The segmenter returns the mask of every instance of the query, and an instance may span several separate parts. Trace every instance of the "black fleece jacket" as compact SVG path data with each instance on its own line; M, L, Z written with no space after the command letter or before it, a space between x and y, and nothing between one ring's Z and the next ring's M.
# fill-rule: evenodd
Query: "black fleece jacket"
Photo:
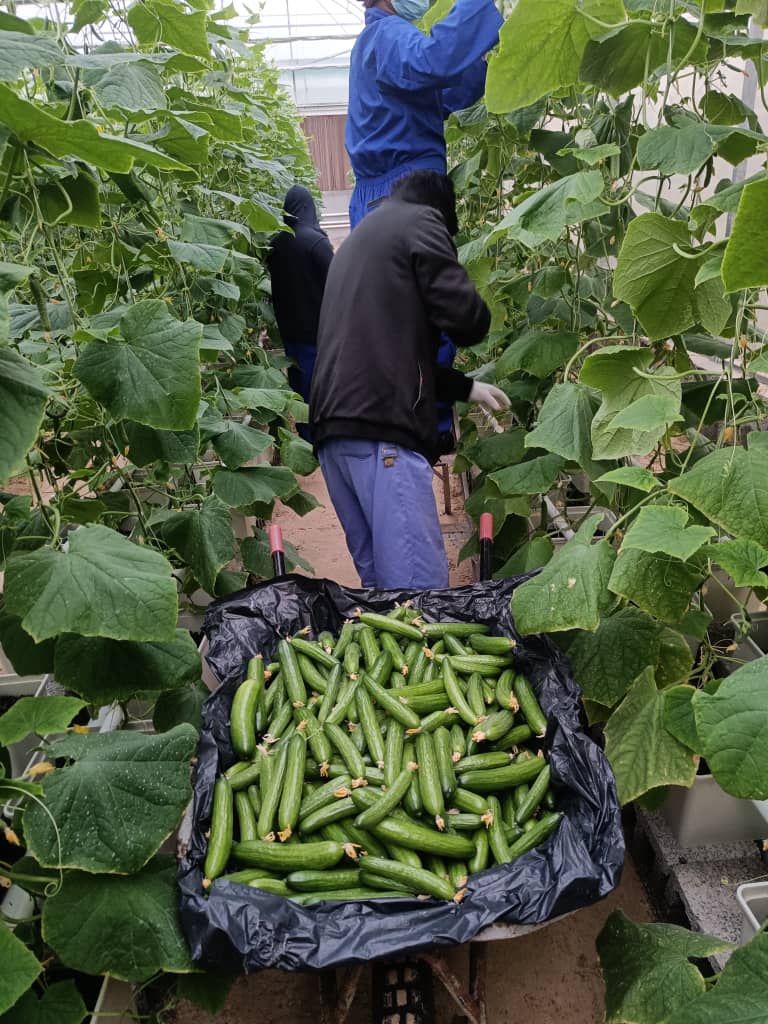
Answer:
M287 193L284 206L286 224L292 228L295 234L283 230L271 240L267 261L271 276L273 305L282 340L315 344L324 288L329 266L333 258L333 249L326 233L320 228L313 195L304 186L294 186Z
M338 250L329 271L322 307L318 339L318 355L311 388L310 411L316 447L334 437L362 438L395 443L424 454L432 463L439 457L437 400L451 402L467 400L473 381L457 371L437 367L437 354L442 330L460 347L479 343L490 327L490 312L457 259L457 252L442 215L430 206L413 204L393 198L365 218Z

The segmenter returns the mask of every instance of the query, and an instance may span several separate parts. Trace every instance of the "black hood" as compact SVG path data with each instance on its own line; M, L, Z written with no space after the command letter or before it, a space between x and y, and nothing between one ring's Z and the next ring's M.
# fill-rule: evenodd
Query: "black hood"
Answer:
M297 225L319 227L319 221L314 198L309 190L303 186L297 185L288 190L284 204L285 222L291 226Z

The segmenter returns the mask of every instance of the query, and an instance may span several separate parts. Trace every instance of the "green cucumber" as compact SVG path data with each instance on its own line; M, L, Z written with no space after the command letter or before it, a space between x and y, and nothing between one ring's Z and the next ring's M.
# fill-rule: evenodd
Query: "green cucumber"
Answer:
M479 794L474 793L459 787L454 794L453 801L455 805L460 811L478 814L482 816L487 814L489 810L489 806L487 798Z
M248 765L246 769L241 771L234 775L229 779L233 792L235 792L246 789L253 784L259 779L262 767L262 760L257 760Z
M525 742L533 737L533 733L528 725L516 725L506 733L497 741L493 745L493 751L512 751L516 749L518 745Z
M453 900L455 896L454 886L423 868L417 868L402 864L398 862L369 856L366 860L365 867L366 874L374 874L392 881L418 895L427 894L439 899Z
M353 641L347 647L344 654L344 658L343 667L344 671L347 675L356 677L359 671L360 665L360 660L361 652L359 644Z
M508 668L511 662L511 656L507 658L493 655L471 655L464 657L451 655L446 657L442 664L449 661L453 669L457 672L468 675L478 673L483 676L496 676L502 671Z
M489 799L489 806L493 819L488 830L489 847L497 864L505 864L511 859L511 855L506 837L502 811L499 801L493 795Z
M366 626L378 630L382 633L389 633L411 641L419 642L422 638L421 630L417 627L410 624L388 616L375 613L365 612L359 615L360 621Z
M427 667L432 659L431 652L424 646L419 652L409 675L409 680L413 685L417 685L423 682L426 674Z
M328 653L320 646L299 636L293 636L288 643L296 654L303 653L306 657L330 671L339 663L336 657ZM282 666L282 659L280 659Z
M384 741L371 697L364 686L358 689L356 697L358 714L361 728L367 749L371 757L376 764L383 767L385 759Z
M220 876L218 882L230 882L240 884L247 884L258 879L269 878L278 881L280 877L277 873L273 873L261 868L249 868Z
M270 756L264 761L261 779L262 805L258 820L258 835L263 838L271 834L273 830L275 817L279 807L285 775L289 746L288 742L282 741Z
M395 898L402 899L406 895L401 890L391 887L386 890L375 888L358 888L337 890L320 893L291 894L289 898L294 902L304 906L309 906L324 902L341 902L345 903L367 901L376 901Z
M252 804L246 792L241 791L234 794L234 805L238 823L238 833L241 841L248 841L258 838L256 818Z
M322 726L328 718L334 706L340 690L342 681L344 677L344 671L341 664L331 671L329 675L325 692L322 700L318 717L318 722Z
M338 800L350 795L351 789L351 777L346 774L332 779L303 797L300 804L298 815L299 820L308 816L315 811Z
M407 813L413 816L417 816L422 812L423 808L420 791L418 784L418 780L414 778L411 785L406 794L403 803L405 809ZM408 764L416 762L415 744L410 740L404 743L401 767L403 769L407 768Z
M207 852L203 868L204 877L203 886L207 888L214 879L223 873L229 857L233 839L234 817L233 793L229 781L222 775L216 782L214 788L212 813Z
M384 762L384 778L386 786L390 787L401 771L404 746L404 731L400 723L392 722L388 728L385 741Z
M393 843L389 842L385 844L386 848L386 852L389 858L412 867L418 868L422 867L422 862L418 853L414 850L405 848Z
M314 690L322 694L326 693L328 678L316 664L304 654L298 654L296 660L302 677L307 688Z
M306 687L297 660L297 649L286 640L281 640L278 644L278 659L281 666L281 677L284 681L287 696L293 706L304 706L307 702L307 696Z
M393 667L393 662L391 656L388 651L385 650L380 652L371 668L366 670L369 677L375 683L383 687L389 682Z
M407 666L409 670L409 674L413 672L413 668L420 653L423 647L423 641L417 642L414 641L409 643L406 648L404 656Z
M465 858L471 855L474 849L472 842L462 836L439 832L426 826L393 816L372 827L371 832L386 844L390 842L418 852L431 853L450 858Z
M370 807L366 809L356 817L355 823L357 827L369 830L387 816L400 805L413 780L413 774L416 770L416 764L411 764L401 772L391 787Z
M490 857L489 834L486 829L481 829L474 833L474 842L475 850L473 855L468 862L468 867L470 874L475 874L485 870L487 868Z
M301 734L295 733L289 741L286 762L285 775L277 817L280 840L284 842L291 836L297 823L301 802L306 756L306 740Z
M336 703L326 717L324 724L340 725L346 716L348 706L350 702L354 697L358 686L358 681L356 676L348 676L343 682L340 688Z
M444 726L440 726L433 732L433 738L441 787L445 801L449 803L456 788L456 780L452 755L450 731Z
M257 817L260 812L261 806L261 799L260 790L257 785L251 785L247 787L246 793L253 809L254 813Z
M454 813L449 812L446 821L451 829L460 832L474 832L485 827L481 814L464 812Z
M358 635L358 641L366 669L370 671L373 667L381 651L373 629L367 626L362 626Z
M339 726L326 721L325 732L330 742L346 765L354 781L365 777L365 764L359 751L347 733Z
M458 712L452 707L435 710L420 720L420 732L427 732L431 733L442 727L449 727L456 719Z
M492 636L481 634L474 634L469 637L469 645L477 654L507 656L516 645L516 641L513 638L500 636Z
M335 867L348 851L342 843L325 841L316 843L291 843L283 844L261 840L233 844L232 856L240 863L285 872L314 869L321 870Z
M453 723L450 728L452 751L452 759L455 763L465 756L466 752L466 737L465 732L459 723Z
M403 653L397 641L393 635L389 633L382 633L380 637L380 642L383 650L390 654L394 668L400 675L408 675L409 669Z
M328 630L323 630L318 634L317 643L329 654L333 653L336 645L336 640L333 634Z
M432 735L428 732L421 732L416 738L416 749L417 761L419 766L418 779L422 802L427 813L436 819L442 820L445 813L444 799L441 784L437 758Z
M454 622L442 621L444 622L426 623L422 626L422 631L423 635L429 638L442 638L449 634L459 638L468 638L474 635L488 633L490 628L483 624L460 622Z
M392 881L381 876L366 872L364 866L366 861L362 859L360 871L360 883L365 887L384 892L396 892L400 895L411 896L410 892L406 889L396 889L393 884ZM386 858L386 854L384 854L384 859L395 859L393 858Z
M300 870L289 874L285 880L290 889L306 892L321 892L329 890L353 888L357 887L359 882L359 869L337 869L324 871L310 870Z
M561 812L553 812L545 815L535 823L533 827L509 847L510 859L515 859L537 846L557 828L563 816Z
M242 758L252 757L256 747L255 721L257 704L264 686L263 658L252 658L249 664L249 672L253 663L254 674L241 683L234 695L230 715L230 729L232 745L235 754Z
M344 655L348 646L353 640L355 629L355 623L347 619L343 624L337 641L334 650L335 657L340 660Z
M291 891L283 880L266 877L259 877L247 883L249 887L274 895L288 897L291 895Z
M470 677L468 682L466 695L467 702L479 720L486 714L485 695L483 685L483 677L478 673L473 673Z
M461 890L465 888L468 882L468 867L466 862L458 860L454 860L449 863L448 868L450 881L456 890Z
M316 761L321 764L330 761L332 754L331 745L312 708L308 706L294 709L294 717L298 724L297 731L304 736Z
M504 767L511 763L513 755L507 752L496 752L490 751L484 753L467 756L462 758L456 765L456 770L460 773L475 769L488 769Z
M473 742L494 742L499 739L513 728L515 724L515 716L513 711L505 709L496 712L487 717L472 735Z
M354 817L357 813L357 807L350 796L337 800L313 812L305 818L301 819L299 823L299 829L302 835L308 835L319 830L327 825L340 821L348 817Z
M362 677L363 684L373 699L389 716L407 728L416 730L420 728L421 723L418 715L403 704L387 690L376 682L369 674L363 672Z
M502 768L483 770L473 770L459 774L458 780L461 787L480 794L497 792L501 790L512 788L524 782L528 782L535 778L545 766L543 759L535 757L523 762L517 762Z
M446 690L451 701L451 705L456 708L457 712L466 723L473 726L478 724L482 717L476 714L465 698L451 662L447 658L443 663L442 672Z
M550 765L548 763L531 785L528 792L516 808L515 819L518 825L524 825L533 815L543 800L550 785L551 775Z
M514 691L526 721L536 736L542 737L546 734L547 719L537 699L530 682L521 675L517 675L514 682Z
M472 652L466 648L459 638L449 633L444 636L445 649L448 654L458 656L469 656Z

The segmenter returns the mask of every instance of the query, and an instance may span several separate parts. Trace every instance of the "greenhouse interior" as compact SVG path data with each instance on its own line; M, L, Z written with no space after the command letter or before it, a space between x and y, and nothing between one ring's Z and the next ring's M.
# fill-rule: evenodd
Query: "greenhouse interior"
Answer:
M542 1024L768 1024L768 6L764 0L82 0L0 3L0 1024L512 1024L528 1013Z

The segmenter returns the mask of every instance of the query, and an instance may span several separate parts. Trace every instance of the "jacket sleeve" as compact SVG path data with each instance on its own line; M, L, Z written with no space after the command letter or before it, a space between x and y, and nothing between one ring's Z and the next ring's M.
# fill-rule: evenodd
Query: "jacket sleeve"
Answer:
M457 402L467 402L474 380L452 367L438 367L435 372L435 388L437 400L451 405Z
M459 83L465 71L473 66L478 59L496 45L503 20L492 0L458 0L452 10L444 20L436 24L428 36L401 18L394 17L387 19L386 31L379 30L380 39L376 51L376 75L379 87L403 91L418 91L431 88L448 88Z
M464 74L460 82L443 90L442 97L444 118L446 119L454 112L466 109L474 105L484 94L488 65L484 59L480 58L471 65Z
M480 342L490 327L491 315L486 305L458 260L454 244L441 216L434 210L422 208L417 215L414 207L414 221L411 245L411 259L419 290L431 325L446 333L457 346L470 346Z

